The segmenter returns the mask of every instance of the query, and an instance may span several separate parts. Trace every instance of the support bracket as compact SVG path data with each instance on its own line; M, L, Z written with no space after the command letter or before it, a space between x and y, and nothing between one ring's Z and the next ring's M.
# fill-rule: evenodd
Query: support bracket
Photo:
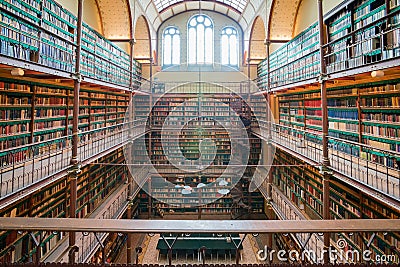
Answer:
M320 73L320 74L317 79L319 81L317 82L321 84L329 79L329 75L325 73Z
M333 174L332 170L328 167L325 165L323 164L319 166L319 172L323 175L327 174L328 175L333 175Z
M74 174L78 175L81 171L81 164L79 163L72 165L67 171L68 174Z
M80 84L84 79L82 74L78 72L78 73L71 74L72 79L79 82Z

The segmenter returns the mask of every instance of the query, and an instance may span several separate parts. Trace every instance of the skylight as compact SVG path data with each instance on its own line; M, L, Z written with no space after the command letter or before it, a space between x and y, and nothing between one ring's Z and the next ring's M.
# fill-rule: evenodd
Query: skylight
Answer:
M246 5L247 1L248 0L214 0L216 1L231 7L242 13ZM160 12L173 5L184 1L191 1L189 0L153 0L154 3L158 11L159 12ZM214 1L212 0L202 0L205 1Z
M182 2L185 0L153 0L158 11L159 12L160 12L168 7L180 2Z

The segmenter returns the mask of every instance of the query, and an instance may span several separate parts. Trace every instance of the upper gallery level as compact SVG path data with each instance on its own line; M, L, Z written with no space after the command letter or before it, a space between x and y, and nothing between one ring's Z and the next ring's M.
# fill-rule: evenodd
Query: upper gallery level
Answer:
M400 56L400 0L356 0L347 0L332 10L324 16L326 41L323 47L327 74L330 79L345 77L380 69L387 69L399 64L395 62ZM319 28L318 23L315 23L275 51L266 59L258 65L258 81L261 88L267 88L269 78L270 89L277 90L304 84L316 83L320 77L320 51ZM269 75L268 72L268 60L269 62Z
M75 68L77 41L77 17L53 0L30 0L2 1L0 3L0 24L1 28L0 37L1 42L0 59L1 64L71 79L76 72ZM141 64L132 58L122 49L104 37L87 24L83 23L81 48L80 71L84 81L100 84L110 84L117 87L126 88L139 85L141 77Z

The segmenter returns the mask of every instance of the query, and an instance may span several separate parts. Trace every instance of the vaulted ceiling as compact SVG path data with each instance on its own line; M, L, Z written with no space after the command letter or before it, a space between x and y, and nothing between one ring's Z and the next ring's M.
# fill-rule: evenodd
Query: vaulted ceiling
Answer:
M275 39L284 40L291 39L293 34L296 18L298 10L301 0L276 0L272 2L271 11L269 19L269 26L268 24L270 39Z
M100 15L102 22L103 32L106 37L111 39L130 38L134 31L134 26L140 15L145 15L149 27L156 31L161 24L172 16L186 11L195 10L211 10L224 14L238 22L243 30L252 31L256 18L261 16L264 22L268 21L264 27L257 27L267 31L265 36L274 39L291 39L293 34L294 26L299 6L302 0L204 0L200 1L192 0L95 0L100 11ZM136 26L136 30L139 30Z

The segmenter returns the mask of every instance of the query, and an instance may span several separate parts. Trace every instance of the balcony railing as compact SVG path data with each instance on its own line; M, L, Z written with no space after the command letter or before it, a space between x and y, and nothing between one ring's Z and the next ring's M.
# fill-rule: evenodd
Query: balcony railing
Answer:
M0 199L4 197L17 192L35 183L57 175L61 172L66 170L70 167L70 163L72 152L72 147L71 136L67 136L60 138L31 144L9 149L2 151L0 155ZM131 127L126 127L124 123L79 133L78 156L81 161L86 161L93 157L120 145L128 141L129 136L132 138L141 134L145 120L137 120L130 123Z
M395 219L376 220L364 220L360 219L348 220L261 220L248 221L236 220L223 221L203 220L200 225L198 221L188 220L118 220L113 219L103 220L96 219L44 218L0 218L0 230L5 231L45 231L43 232L53 231L89 233L118 233L122 234L131 233L159 233L164 235L172 233L176 233L177 239L184 238L189 234L194 233L206 233L243 234L242 241L249 234L269 233L270 234L303 234L336 233L341 235L344 233L358 233L364 236L369 236L369 244L364 249L370 251L368 254L369 258L350 258L356 263L367 262L371 264L378 263L377 258L383 254L390 255L394 255L391 262L398 264L397 250L396 247L383 253L379 251L374 250L374 246L378 243L378 236L384 236L390 233L398 232L400 229L400 221ZM356 249L346 243L343 244L338 242L338 247L340 243L340 250L334 252L336 256L341 254L346 255L347 250L353 251ZM315 251L316 259L320 264L323 260L323 250L320 255ZM301 256L305 249L298 249L291 247ZM333 263L338 261L330 254L328 260ZM240 263L240 254L237 252L236 263ZM300 258L297 262L302 262L303 264L308 261ZM34 247L38 248L42 245L39 241ZM170 249L174 249L174 242ZM240 250L239 245L236 250Z
M0 20L0 25L2 29L0 36L2 40L2 46L0 50L1 55L24 62L32 63L40 65L48 69L52 74L56 71L66 72L71 74L75 74L75 62L76 34L64 31L63 34L57 35L53 31L58 32L57 26L47 21L41 26L0 6L0 14L7 18L8 24ZM135 87L140 86L141 80L141 64L135 60L132 61L133 69L131 74L130 69L130 58L128 54L95 32L90 27L85 26L85 34L90 34L97 42L83 37L82 48L82 57L80 62L83 76L105 82L129 88L131 78ZM98 42L107 44L111 49L103 48ZM7 64L6 60L2 63ZM17 28L12 26L18 25Z
M381 153L384 157L391 158L400 158L400 153L393 151L385 150L354 142L329 136L328 139L330 164L333 171L349 177L354 180L363 184L374 190L396 199L400 199L400 170L378 162L374 160L377 153ZM315 132L310 132L299 129L277 124L273 124L271 133L273 142L278 145L284 147L313 161L317 164L322 163L322 134ZM266 127L266 123L261 123L260 127ZM262 136L264 139L268 136Z
M325 52L324 56L327 67L327 74L333 74L354 69L357 74L357 68L361 68L373 64L384 64L389 61L400 57L400 8L393 12L346 34L329 42L324 46ZM267 70L268 64L266 59L259 65L257 82L260 88L267 88L268 81L271 89L312 80L316 81L320 73L319 66L320 68L319 44L318 38L312 45L308 45L302 49L302 43L298 44L299 49L293 50L293 42L288 43L270 55L270 70L269 81ZM382 65L382 68L389 67L399 64L394 62L394 64L390 64ZM305 31L310 31L316 26L314 25ZM343 74L348 76L348 73ZM292 52L299 50L299 52Z

